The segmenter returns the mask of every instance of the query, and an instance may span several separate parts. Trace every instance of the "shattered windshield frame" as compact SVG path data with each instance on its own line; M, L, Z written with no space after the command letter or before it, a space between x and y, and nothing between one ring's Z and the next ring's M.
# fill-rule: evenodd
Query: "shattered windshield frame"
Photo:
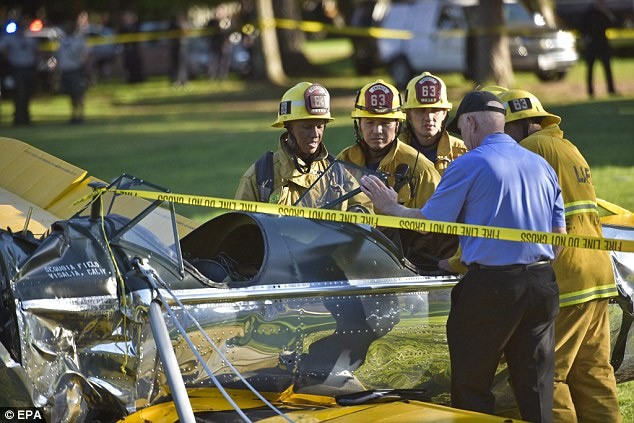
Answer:
M111 215L121 216L126 221L123 225L116 227L115 231L109 235L109 243L123 247L133 247L141 250L150 255L165 258L176 268L180 275L184 275L184 266L180 246L175 209L173 202L161 200L149 201L139 197L111 192L115 190L131 190L169 193L170 191L164 188L128 174L122 174L110 184L101 196L101 209L100 214L104 216ZM94 206L99 204L96 198L76 214L77 217L85 217L90 215Z

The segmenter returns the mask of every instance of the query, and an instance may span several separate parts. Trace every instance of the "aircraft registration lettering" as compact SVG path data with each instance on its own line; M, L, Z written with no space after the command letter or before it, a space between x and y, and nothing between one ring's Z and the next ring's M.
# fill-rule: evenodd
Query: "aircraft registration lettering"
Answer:
M71 264L56 265L50 266L44 266L44 270L49 278L54 280L70 278L75 277L81 277L85 274L77 269L79 269L79 263L75 265Z
M107 270L97 261L85 261L75 263L46 266L43 268L48 277L55 280L78 277L91 276L99 276L108 274Z

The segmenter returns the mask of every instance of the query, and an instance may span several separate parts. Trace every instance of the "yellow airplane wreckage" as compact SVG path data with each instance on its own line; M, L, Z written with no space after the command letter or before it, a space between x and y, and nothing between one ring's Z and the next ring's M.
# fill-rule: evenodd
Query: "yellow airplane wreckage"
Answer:
M451 289L461 276L442 272L424 257L416 263L406 257L395 236L377 229L386 217L365 213L341 212L341 205L359 198L356 181L362 170L336 162L296 206L283 208L273 205L175 194L136 177L124 174L107 185L76 167L20 141L0 137L0 330L0 398L4 407L38 407L49 422L192 422L196 421L337 422L449 422L453 421L508 422L517 416L503 363L495 379L496 415L486 415L449 408L448 359L445 331ZM561 242L611 250L620 296L610 304L613 355L612 360L619 382L634 379L632 339L634 272L632 215L614 204L602 202L605 240L565 239ZM175 214L178 202L220 207L228 211L201 225ZM451 234L479 230L438 223L437 227ZM398 184L402 174L384 175L387 183Z

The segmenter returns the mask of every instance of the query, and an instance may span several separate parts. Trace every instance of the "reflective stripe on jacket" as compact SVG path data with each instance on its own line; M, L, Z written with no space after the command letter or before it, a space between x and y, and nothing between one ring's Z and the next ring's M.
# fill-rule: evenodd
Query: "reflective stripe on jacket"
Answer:
M557 124L552 124L520 141L521 145L545 158L557 173L562 191L565 209L567 232L572 234L602 237L602 230L596 202L596 196L588 163L574 145L563 137L563 133ZM560 306L567 306L585 302L595 299L617 296L617 291L609 252L581 248L565 247L554 263L555 272L560 291Z

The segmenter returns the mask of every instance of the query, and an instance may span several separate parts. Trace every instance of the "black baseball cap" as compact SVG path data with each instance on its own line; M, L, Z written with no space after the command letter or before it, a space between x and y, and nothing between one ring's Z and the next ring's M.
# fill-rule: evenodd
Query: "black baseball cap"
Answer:
M454 118L447 126L447 130L456 133L460 133L458 126L459 117L463 114L467 113L485 111L493 111L501 113L505 116L505 108L495 95L488 91L472 91L465 96L461 102Z

